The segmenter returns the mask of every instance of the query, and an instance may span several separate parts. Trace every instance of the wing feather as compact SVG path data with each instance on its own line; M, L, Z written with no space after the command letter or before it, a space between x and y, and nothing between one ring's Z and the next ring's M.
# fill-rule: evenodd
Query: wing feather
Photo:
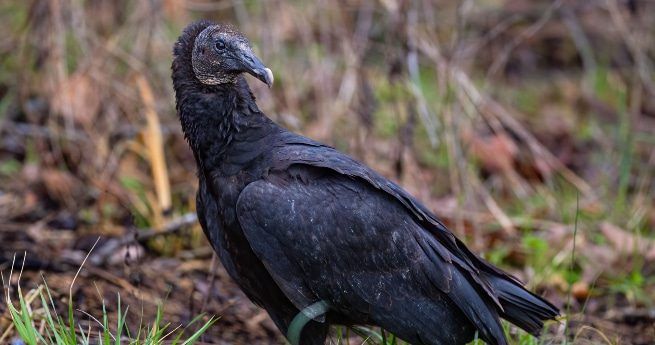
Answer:
M407 211L405 206L387 193L359 180L323 169L315 176L306 168L291 168L291 175L272 175L268 178L250 184L242 191L237 204L237 217L254 251L263 262L287 297L300 309L321 300L372 319L381 311L393 312L394 304L409 291L427 291L427 295L445 295L458 306L460 312L479 329L484 339L495 339L494 343L503 344L504 339L494 304L480 293L479 283L468 270L468 264L429 234ZM405 299L421 297L408 295Z

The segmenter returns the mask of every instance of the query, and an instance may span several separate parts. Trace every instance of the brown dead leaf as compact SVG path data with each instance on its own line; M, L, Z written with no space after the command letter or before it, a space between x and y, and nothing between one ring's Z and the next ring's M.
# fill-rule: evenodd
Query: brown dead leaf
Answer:
M77 72L64 81L53 97L52 104L55 112L71 118L76 122L88 127L95 119L100 106L100 98L97 86L88 74Z
M573 231L569 226L562 224L557 224L553 226L546 229L545 237L550 246L557 248L562 248L572 241Z
M606 245L596 245L590 242L587 242L580 247L589 264L583 266L582 280L589 282L593 281L604 271L612 267L612 264L616 262L618 258L618 252Z
M655 260L655 240L644 238L624 230L615 225L608 222L603 222L600 226L600 230L611 244L621 253L626 254L642 255L647 260Z
M571 292L574 297L578 300L584 300L589 296L590 290L589 285L587 282L583 281L578 281L573 284L571 288Z
M581 210L584 212L594 216L601 215L604 211L605 210L604 206L601 202L597 201L592 201L581 205Z
M78 180L73 175L66 171L53 169L46 169L41 172L41 177L47 193L50 198L61 203L70 209L74 209L76 204L76 196L81 195L79 193L81 186Z
M29 191L21 195L17 193L0 191L0 219L11 219L28 213L34 210L38 204L38 198L33 192Z
M505 134L499 134L487 137L480 137L473 135L470 140L471 146L471 152L482 164L487 170L506 172L512 170L513 163L518 153L518 148L515 142Z

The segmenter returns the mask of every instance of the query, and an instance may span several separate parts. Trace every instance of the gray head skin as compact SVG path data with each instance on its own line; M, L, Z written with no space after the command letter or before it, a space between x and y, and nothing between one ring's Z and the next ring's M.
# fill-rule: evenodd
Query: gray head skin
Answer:
M211 25L202 31L195 40L192 55L192 62L194 74L199 81L207 85L217 85L233 83L239 74L246 72L272 87L273 77L272 71L264 66L260 59L255 56L248 40L238 31L227 25Z

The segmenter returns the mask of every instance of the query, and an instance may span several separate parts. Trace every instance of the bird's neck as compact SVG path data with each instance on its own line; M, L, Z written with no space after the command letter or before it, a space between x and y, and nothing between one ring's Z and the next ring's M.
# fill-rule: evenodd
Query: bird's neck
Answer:
M175 83L177 108L182 128L186 138L193 151L200 169L204 167L212 169L219 169L224 166L231 153L230 149L248 142L252 142L267 135L272 127L270 121L259 110L244 78L240 76L234 83L211 86L199 85L197 81L179 82ZM260 149L253 146L251 149Z

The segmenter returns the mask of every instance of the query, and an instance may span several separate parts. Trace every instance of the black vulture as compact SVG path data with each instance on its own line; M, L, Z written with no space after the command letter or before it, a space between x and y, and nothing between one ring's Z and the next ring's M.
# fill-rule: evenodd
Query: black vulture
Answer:
M503 318L535 335L543 328L543 321L558 316L558 309L542 298L528 291L514 278L475 255L428 209L402 188L351 157L331 147L291 132L276 124L260 111L243 75L247 72L271 87L273 73L255 56L247 39L231 26L200 21L188 26L174 45L172 75L177 108L183 131L195 157L199 182L196 204L200 224L228 273L252 301L266 310L282 333L286 334L293 319L300 311L319 302L327 306L327 313L312 316L300 335L300 344L324 344L330 324L356 325L363 324L379 326L414 344L463 344L472 340L476 333L489 344L507 344L499 319Z

